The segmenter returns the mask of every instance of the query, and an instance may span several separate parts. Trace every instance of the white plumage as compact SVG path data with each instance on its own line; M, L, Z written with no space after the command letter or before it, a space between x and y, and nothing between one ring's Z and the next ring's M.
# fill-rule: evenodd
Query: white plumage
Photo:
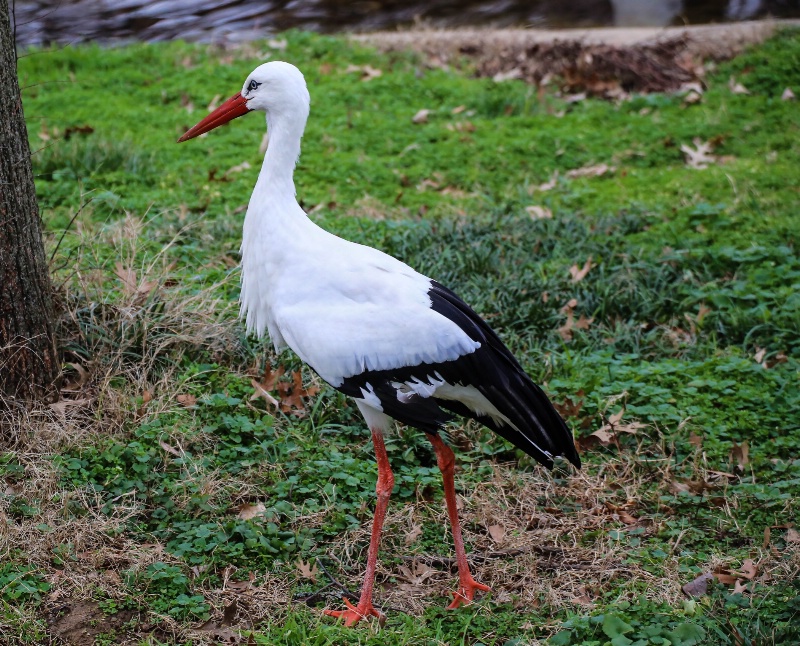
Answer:
M458 522L453 481L453 454L436 433L455 413L473 417L549 467L554 456L564 455L578 467L580 463L569 430L542 391L530 379L491 328L454 293L383 252L336 237L310 221L296 200L293 173L311 102L302 74L291 64L273 61L257 68L247 79L241 91L186 133L179 141L187 140L254 110L265 111L270 143L247 212L243 229L241 312L248 330L260 336L268 333L278 351L288 346L332 386L354 397L371 430L378 461L378 497L364 585L358 606L331 613L352 625L364 616L378 615L371 602L379 535L393 481L381 434L393 418L426 431L433 445L444 480L445 495L456 549L460 584L451 608L472 600L476 590L489 590L471 577Z

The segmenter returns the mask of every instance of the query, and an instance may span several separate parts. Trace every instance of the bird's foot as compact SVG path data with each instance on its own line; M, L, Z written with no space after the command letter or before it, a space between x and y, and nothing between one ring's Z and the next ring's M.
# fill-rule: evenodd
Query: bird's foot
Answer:
M459 589L453 593L453 600L448 607L448 609L455 609L459 607L463 604L470 604L473 600L476 591L490 592L489 586L476 582L470 574L467 580L461 580Z
M344 625L348 627L352 627L362 619L372 616L377 617L381 623L385 620L385 616L380 612L376 610L370 601L360 601L356 607L350 601L345 598L343 600L348 609L337 611L325 609L324 614L332 617L344 619Z

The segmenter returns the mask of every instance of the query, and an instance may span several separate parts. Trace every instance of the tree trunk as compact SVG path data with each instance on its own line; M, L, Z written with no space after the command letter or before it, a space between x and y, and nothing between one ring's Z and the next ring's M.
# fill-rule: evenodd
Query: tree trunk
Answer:
M3 395L27 400L41 398L48 393L60 369L60 365L54 338L54 324L52 291L42 238L41 226L30 160L30 151L17 76L16 55L12 32L8 0L0 0L0 400Z

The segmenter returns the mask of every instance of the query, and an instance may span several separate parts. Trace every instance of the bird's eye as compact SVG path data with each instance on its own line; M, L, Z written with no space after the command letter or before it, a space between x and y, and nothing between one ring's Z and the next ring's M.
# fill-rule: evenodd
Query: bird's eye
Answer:
M262 84L254 80L251 80L248 86L248 92L250 92L255 90Z

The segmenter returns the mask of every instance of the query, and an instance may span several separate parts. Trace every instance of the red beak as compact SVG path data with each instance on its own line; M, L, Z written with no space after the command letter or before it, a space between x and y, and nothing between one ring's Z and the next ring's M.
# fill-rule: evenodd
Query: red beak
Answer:
M246 99L239 93L237 93L202 120L190 129L177 140L178 143L194 138L230 121L244 115L250 111L246 104Z

